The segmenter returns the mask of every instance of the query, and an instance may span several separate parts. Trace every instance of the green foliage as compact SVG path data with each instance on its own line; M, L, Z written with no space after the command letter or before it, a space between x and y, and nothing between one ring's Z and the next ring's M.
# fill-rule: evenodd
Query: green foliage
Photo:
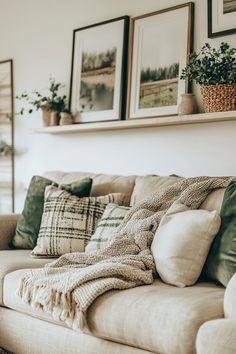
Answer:
M195 52L189 55L189 62L183 70L182 72L181 79L185 80L194 81L200 85L206 85L229 84L236 83L236 57L235 59L236 48L232 48L226 43L222 42L218 49L213 48L207 43L204 45L198 54Z
M67 95L59 96L59 90L63 87L61 83L57 83L54 78L50 78L49 95L45 96L40 93L41 92L35 91L29 94L25 92L23 92L20 96L16 96L17 99L26 101L31 107L31 108L27 111L30 115L35 109L36 111L45 106L49 111L60 112L67 110ZM23 106L20 111L20 113L22 116L25 112L25 108Z
M4 141L0 141L0 156L6 156L11 155L12 151L12 147L9 145Z
M114 47L113 49L102 52L98 54L96 53L90 53L84 52L82 56L82 72L86 72L94 70L98 70L101 69L115 66L115 62L116 50Z
M152 81L158 81L162 80L175 78L178 77L179 69L179 65L178 63L174 63L168 67L166 67L155 69L148 68L146 69L142 69L141 74L141 83L144 83Z

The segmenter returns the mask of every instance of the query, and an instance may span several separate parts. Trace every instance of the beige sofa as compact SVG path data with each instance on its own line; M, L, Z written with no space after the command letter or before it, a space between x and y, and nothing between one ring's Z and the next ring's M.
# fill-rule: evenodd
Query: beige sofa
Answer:
M14 233L18 215L0 216L0 346L16 354L138 354L150 353L169 354L195 354L197 349L197 354L231 354L236 353L236 305L236 276L231 282L227 289L210 282L199 282L194 286L186 288L179 288L168 285L157 279L153 284L123 291L111 291L97 299L90 309L88 315L88 322L90 334L74 331L66 327L64 323L55 321L41 310L34 309L22 302L16 294L21 276L30 268L41 267L50 260L31 258L29 250L9 250L8 245ZM175 182L178 176L164 177L150 176L142 177L128 176L130 177L74 173L53 172L45 175L59 183L67 183L90 175L94 179L92 195L101 195L110 192L125 192L131 205L154 192ZM224 190L219 190L212 193L202 204L202 208L210 210L219 210L222 202Z

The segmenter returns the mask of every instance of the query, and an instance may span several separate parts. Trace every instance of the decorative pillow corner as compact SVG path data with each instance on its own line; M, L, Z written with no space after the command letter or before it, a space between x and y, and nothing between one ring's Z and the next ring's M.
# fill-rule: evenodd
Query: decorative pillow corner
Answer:
M231 278L236 272L236 182L234 179L228 186L225 191L222 205L220 213L221 217L221 226L219 231L213 243L208 256L204 269L204 274L208 278L219 282L226 287Z
M38 176L33 176L30 183L27 193L22 214L21 215L17 224L16 232L13 238L12 243L13 247L17 248L26 249L33 249L36 244L41 222L42 218L44 202L44 195L46 187L51 185L58 186L56 183L51 180L44 177ZM85 196L89 196L92 184L92 179L86 178L74 183L67 185L62 185L61 188L68 190L72 194L83 197Z
M219 214L215 211L197 210L192 210L178 201L176 201L168 210L166 214L164 215L156 232L151 248L156 265L156 269L162 280L166 283L180 287L190 286L196 282L200 275L209 250L215 236L219 229L221 221Z
M47 257L55 256L59 256L66 253L77 252L84 252L85 247L94 233L98 223L100 220L108 203L112 200L118 202L123 200L123 196L119 193L113 195L111 194L106 196L79 198L54 186L47 186L45 192L45 198L43 214L37 244L32 253L33 256Z
M91 190L93 181L91 178L84 178L84 179L74 182L73 182L70 184L62 184L58 186L61 188L61 189L66 191L72 195L74 195L81 198L85 197L89 197L90 195Z
M85 253L103 249L107 246L112 239L116 232L117 227L120 225L127 213L130 209L130 207L122 206L113 203L109 203L106 207L101 219L98 224L95 232L92 236L88 244L85 249Z

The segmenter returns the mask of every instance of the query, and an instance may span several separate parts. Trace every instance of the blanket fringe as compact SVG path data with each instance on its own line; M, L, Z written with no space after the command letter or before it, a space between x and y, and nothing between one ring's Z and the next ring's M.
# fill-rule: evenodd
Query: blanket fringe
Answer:
M51 314L54 319L62 321L66 323L70 327L77 330L84 330L87 325L86 317L86 313L79 309L78 304L75 303L70 292L66 293L61 293L55 290L50 290L46 287L32 286L27 283L26 279L22 279L20 286L17 292L17 295L20 296L23 301L28 304L35 309L41 309L45 312Z

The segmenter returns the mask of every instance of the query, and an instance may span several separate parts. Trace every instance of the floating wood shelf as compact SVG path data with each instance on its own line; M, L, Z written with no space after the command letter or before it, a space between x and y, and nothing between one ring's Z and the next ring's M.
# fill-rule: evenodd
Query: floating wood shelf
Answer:
M149 118L135 119L102 122L90 123L81 123L69 125L59 126L54 126L46 127L34 130L34 133L47 134L56 134L77 133L97 131L119 130L128 129L148 128L152 127L169 126L174 125L193 124L197 124L213 122L231 121L236 120L236 111L230 111L226 112L204 113L199 114L179 116L170 116Z

